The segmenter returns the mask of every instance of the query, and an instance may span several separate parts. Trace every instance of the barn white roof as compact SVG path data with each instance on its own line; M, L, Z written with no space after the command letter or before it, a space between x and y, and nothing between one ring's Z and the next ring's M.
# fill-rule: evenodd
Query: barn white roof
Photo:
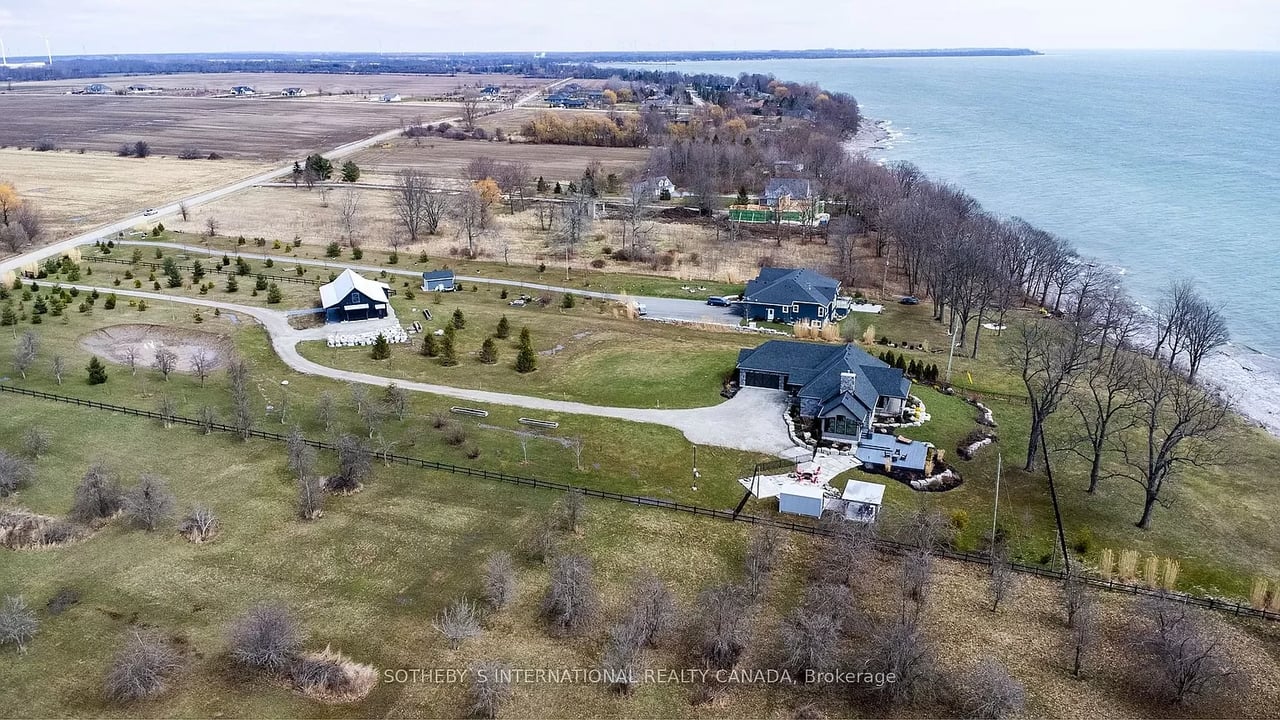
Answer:
M358 291L373 302L382 303L388 302L387 293L388 286L383 283L367 279L350 269L347 269L332 282L322 285L319 289L322 305L327 308L337 305L348 296L353 289Z

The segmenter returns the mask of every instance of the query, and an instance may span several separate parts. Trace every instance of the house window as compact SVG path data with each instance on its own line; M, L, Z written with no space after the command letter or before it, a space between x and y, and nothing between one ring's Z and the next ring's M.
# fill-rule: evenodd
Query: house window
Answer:
M825 317L826 313L826 307L819 306L817 310L817 314L819 318Z
M791 307L791 312L794 313L798 314L800 311L800 304L798 303L793 303Z
M351 295L351 303L361 303L362 299L359 292L353 291Z

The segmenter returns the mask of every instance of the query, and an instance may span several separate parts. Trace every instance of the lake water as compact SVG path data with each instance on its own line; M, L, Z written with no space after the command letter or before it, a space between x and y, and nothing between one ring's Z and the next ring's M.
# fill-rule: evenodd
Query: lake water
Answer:
M1189 278L1225 309L1237 347L1248 346L1267 355L1254 370L1275 370L1280 342L1280 53L1140 52L1089 52L1008 58L728 61L665 64L660 66L733 75L744 71L772 73L781 79L812 82L856 96L868 118L892 122L893 140L881 154L889 159L913 161L933 177L955 182L995 213L1018 216L1073 241L1083 254L1123 268L1131 291L1139 301L1152 306L1171 279Z

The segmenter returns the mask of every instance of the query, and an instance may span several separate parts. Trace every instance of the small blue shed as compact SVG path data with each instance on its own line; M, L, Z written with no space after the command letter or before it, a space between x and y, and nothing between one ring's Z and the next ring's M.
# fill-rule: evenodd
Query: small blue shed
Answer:
M422 291L447 292L455 290L455 276L452 270L445 269L441 270L427 271L423 273L423 282Z

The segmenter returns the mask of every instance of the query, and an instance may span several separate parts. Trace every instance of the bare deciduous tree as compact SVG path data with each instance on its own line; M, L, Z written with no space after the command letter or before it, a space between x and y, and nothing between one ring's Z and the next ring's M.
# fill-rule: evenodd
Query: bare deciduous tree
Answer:
M352 246L356 246L355 237L359 221L360 195L354 188L347 188L342 194L336 207L336 211L345 237ZM393 234L391 241L398 244L399 238Z
M966 676L963 683L966 717L999 719L1021 714L1025 704L1025 687L1008 673L1007 669L992 657L986 656Z
M168 428L172 426L177 413L177 405L175 400L168 394L162 394L157 403L157 413L160 415L163 427Z
M993 545L989 578L989 589L992 600L992 612L997 612L999 606L1004 600L1015 592L1017 578L1012 566L1007 547L1002 541Z
M433 627L445 637L451 650L457 650L465 640L480 636L482 632L479 616L479 611L475 603L464 597L455 600L445 607L433 622Z
M1112 349L1103 351L1102 357L1089 363L1080 390L1070 396L1070 402L1080 420L1078 435L1072 445L1072 451L1091 463L1087 493L1094 494L1103 475L1103 461L1108 452L1113 449L1115 435L1129 430L1134 422L1131 411L1139 401L1133 391L1141 374L1141 365L1136 357L1124 350Z
M26 380L26 372L35 362L38 352L38 339L35 333L31 331L26 331L20 337L13 356L13 368Z
M920 696L932 688L935 675L935 649L916 619L907 617L898 617L880 626L872 638L871 667L876 671L894 679L876 688L890 704L896 704L909 701Z
M215 513L210 509L204 506L197 505L192 507L186 515L179 522L179 532L193 542L198 543L206 542L214 537L219 532L220 522Z
M212 372L216 363L216 359L214 355L204 348L198 348L192 355L190 361L190 367L192 371L198 378L203 388L208 377Z
M202 434L207 435L213 433L214 425L218 423L219 419L216 409L209 405L203 405L198 412L198 418L199 424Z
M730 669L735 665L748 644L750 616L744 588L733 585L722 585L703 591L698 597L697 640L700 655L703 661L718 669Z
M778 630L782 646L784 668L801 677L812 671L823 671L836 666L841 634L838 622L830 613L804 604L795 608L785 616Z
M326 434L332 434L335 428L337 419L336 402L332 393L326 390L321 393L317 400L317 418L323 427Z
M10 495L20 487L30 482L35 476L33 467L29 461L16 455L0 450L0 498Z
M253 417L249 388L249 366L243 359L237 356L233 356L227 362L226 369L231 391L233 406L234 424L242 439L248 440L252 433Z
M123 498L123 508L127 517L132 524L149 532L155 530L165 521L172 517L175 505L175 498L161 478L148 474L144 474L137 485L129 490Z
M73 520L83 523L89 523L96 520L110 518L123 507L123 493L117 481L104 464L100 462L94 462L76 487L70 516Z
M34 460L39 460L40 456L47 452L51 446L52 438L49 432L38 426L29 426L23 433L22 440L24 452Z
M351 435L343 435L336 443L336 451L338 458L338 473L330 478L328 489L340 492L346 492L353 491L359 488L363 480L367 478L372 468L370 454L365 444L361 439Z
M650 571L646 570L640 573L633 584L629 598L627 613L620 627L620 631L632 637L637 648L656 647L662 638L673 629L676 618L676 603L674 594L664 582Z
M452 206L452 215L458 226L458 233L466 237L468 257L477 257L476 240L486 233L488 211L488 205L480 190L474 186L470 186L457 196Z
M505 607L513 598L515 590L515 568L510 553L499 551L491 554L485 564L483 572L483 592L484 598L489 607L496 610Z
M1018 369L1028 394L1031 422L1026 461L1024 471L1031 472L1036 470L1045 423L1069 392L1087 359L1088 343L1082 328L1073 323L1041 321L1025 323L1012 345L1011 352L1014 367Z
M178 203L178 207L181 217L184 222L189 220L189 215L190 209L188 205L184 200Z
M297 480L311 475L313 471L316 455L314 448L309 445L300 427L294 425L286 441L287 467Z
M404 421L408 409L408 403L409 399L407 390L392 382L385 388L383 402L390 412L394 414L399 421Z
M1136 390L1135 431L1124 435L1119 447L1127 469L1122 474L1138 483L1144 490L1143 512L1137 524L1140 529L1148 530L1156 503L1168 503L1169 484L1178 477L1183 469L1212 463L1217 456L1218 445L1214 440L1220 433L1229 413L1228 406L1217 398L1154 364L1149 364L1143 371Z
M216 236L219 225L218 221L214 215L208 215L205 224L208 239Z
M546 564L555 553L556 548L555 527L554 522L550 517L536 521L529 529L522 541L521 546L522 552L532 559Z
M136 375L138 355L138 350L136 346L131 345L127 345L123 350L125 362L131 371L131 375Z
M63 378L66 367L66 361L64 356L60 355L56 355L52 358L51 367L57 384L61 386L63 382Z
M24 652L27 646L38 632L39 623L33 610L29 608L24 598L20 596L6 596L0 604L0 647L7 645L14 645L20 652Z
M567 532L576 533L580 527L582 519L585 513L585 495L579 490L569 490L562 497L558 505L558 514L561 528Z
M1187 357L1189 371L1188 376L1189 381L1194 381L1203 360L1212 351L1227 343L1231 339L1226 321L1219 309L1203 299L1197 298L1181 326L1182 340L1182 348Z
M497 661L483 661L472 664L469 669L468 710L473 717L492 719L496 718L501 706L509 700L513 693L511 685L511 667L505 663Z
M252 668L270 671L281 671L294 659L302 643L301 633L290 612L281 605L262 604L252 608L231 623L228 634L228 644L231 655L239 664Z
M1193 284L1186 279L1173 282L1156 309L1156 334L1151 357L1158 360L1163 349L1168 345L1170 363L1179 353L1178 338L1189 311L1197 296Z
M1138 631L1136 643L1138 649L1156 673L1157 686L1171 703L1182 705L1220 689L1232 675L1232 664L1220 636L1206 628L1186 605L1167 600L1159 599L1148 602L1143 609L1148 624Z
M104 683L105 696L110 700L120 702L129 702L156 696L164 692L169 678L180 666L180 656L167 639L156 633L131 630L123 648L115 655Z
M298 492L297 497L297 512L299 517L304 520L314 520L323 516L323 505L325 488L323 478L309 475L299 478L296 482Z
M594 583L591 561L583 555L569 554L557 557L552 563L550 573L550 584L542 604L542 615L548 620L551 632L556 636L566 636L575 635L585 631L594 623L599 609L599 600Z
M469 89L462 92L461 103L461 117L464 127L469 131L474 130L476 121L481 115L480 107L481 103L481 95L473 89Z
M1095 598L1093 594L1073 566L1066 579L1063 592L1066 610L1073 670L1073 675L1078 678L1082 675L1088 653L1094 643L1097 618Z
M417 243L422 235L435 234L449 204L447 194L434 186L426 174L416 169L407 169L401 171L397 177L393 206L398 221L408 235L411 243Z
M166 382L170 375L176 368L178 360L178 354L166 345L160 345L155 348L152 367L156 370L161 373Z

